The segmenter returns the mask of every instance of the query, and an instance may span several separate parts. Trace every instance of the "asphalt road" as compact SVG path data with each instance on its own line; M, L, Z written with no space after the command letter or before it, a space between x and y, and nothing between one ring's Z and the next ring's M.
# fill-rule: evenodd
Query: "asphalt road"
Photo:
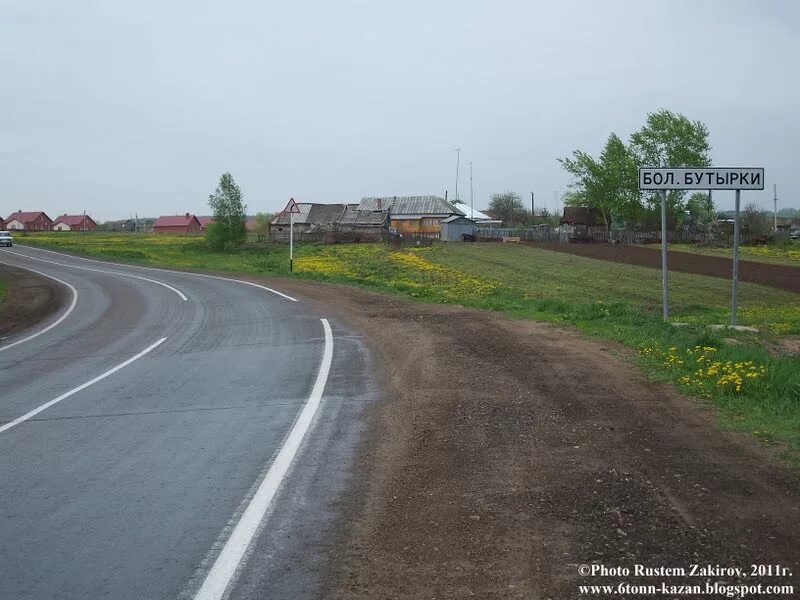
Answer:
M239 282L89 261L36 249L16 247L0 251L0 261L49 275L74 288L73 297L53 320L0 345L0 598L111 598L115 599L182 598L310 598L319 595L320 572L358 430L360 409L372 396L366 353L358 337L314 311L310 304Z

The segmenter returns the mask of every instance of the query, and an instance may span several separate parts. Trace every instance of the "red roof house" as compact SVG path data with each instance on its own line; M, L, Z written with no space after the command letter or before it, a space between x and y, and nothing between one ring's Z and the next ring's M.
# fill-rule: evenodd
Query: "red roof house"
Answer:
M52 230L52 220L42 211L25 211L19 210L8 217L5 221L9 230L44 231Z
M200 224L201 231L205 231L209 224L214 222L213 216L197 216L197 219Z
M6 229L6 225L5 221L1 216L0 219L0 230L4 230Z
M96 229L97 225L93 219L87 215L69 215L65 214L58 217L53 223L53 230L62 231L92 231Z
M186 213L185 215L165 216L161 216L156 219L153 225L153 229L155 233L165 233L186 235L191 234L196 234L201 232L201 226L196 216Z

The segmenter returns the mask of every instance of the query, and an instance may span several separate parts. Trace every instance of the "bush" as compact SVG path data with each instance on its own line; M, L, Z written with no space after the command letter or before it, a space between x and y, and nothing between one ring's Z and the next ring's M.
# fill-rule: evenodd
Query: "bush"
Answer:
M233 232L230 226L224 222L213 222L207 225L205 238L208 245L212 250L219 251L223 251L227 245L233 241Z

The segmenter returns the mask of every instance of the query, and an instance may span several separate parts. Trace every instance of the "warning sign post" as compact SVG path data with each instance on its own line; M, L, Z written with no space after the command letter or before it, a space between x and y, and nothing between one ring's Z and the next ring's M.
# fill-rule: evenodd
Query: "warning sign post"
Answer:
M286 206L282 212L284 214L289 214L290 226L289 238L290 246L289 264L290 272L293 272L293 221L294 215L300 213L299 208L293 197L290 199Z

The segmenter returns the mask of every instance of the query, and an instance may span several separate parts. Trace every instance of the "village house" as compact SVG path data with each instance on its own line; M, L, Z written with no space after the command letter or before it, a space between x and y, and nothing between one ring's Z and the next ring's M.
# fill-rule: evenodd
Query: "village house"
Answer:
M414 236L434 238L440 238L442 220L454 215L464 216L464 212L441 197L433 196L395 196L391 197L364 197L356 209L360 212L384 212L388 213L390 232L406 236Z
M54 222L42 211L24 211L20 210L10 215L6 220L5 218L7 230L26 231L50 231Z
M295 205L300 212L290 217L293 224L293 232L297 241L304 240L320 240L325 232L333 229L340 221L347 205L341 204L301 203L296 201ZM290 214L282 211L270 224L270 240L275 241L288 241L289 235Z
M0 218L0 231L6 230L6 225L5 221L1 216Z
M153 225L153 233L186 235L197 234L201 232L201 226L196 216L186 213L183 215L165 216L161 216L156 219Z
M69 215L65 214L56 218L56 219L53 223L53 230L58 231L92 231L96 230L97 226L96 222L90 217L84 214L78 215Z

